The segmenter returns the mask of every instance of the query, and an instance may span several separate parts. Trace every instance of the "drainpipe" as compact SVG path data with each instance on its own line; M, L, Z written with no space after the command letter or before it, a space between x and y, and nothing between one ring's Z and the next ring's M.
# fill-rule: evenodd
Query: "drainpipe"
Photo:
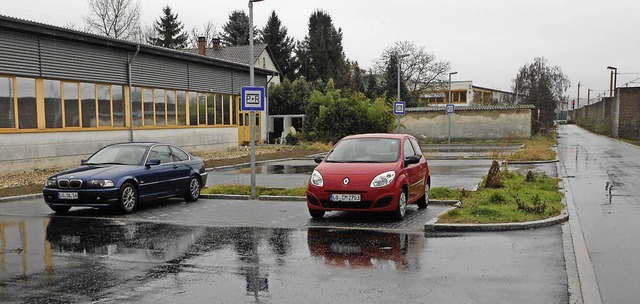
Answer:
M266 85L267 83L265 90L266 94L265 99L266 97L265 104L265 115L266 121L265 128L265 132L262 132L262 136L268 144L270 139L268 135L270 131L272 128L272 123L270 118L269 117L269 88L271 80L277 75L272 73L268 79Z
M129 138L130 142L133 142L134 137L133 136L133 122L132 101L132 71L131 73L132 67L132 62L139 52L140 48L140 44L137 44L135 53L127 63L128 73L129 98L129 110L130 114L129 125L130 125L129 130Z

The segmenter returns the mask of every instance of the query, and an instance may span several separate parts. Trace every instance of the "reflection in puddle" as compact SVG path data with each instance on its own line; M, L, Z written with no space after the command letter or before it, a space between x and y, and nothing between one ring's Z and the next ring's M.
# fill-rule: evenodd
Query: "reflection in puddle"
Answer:
M311 174L317 165L260 165L255 168L257 174ZM242 174L251 174L251 168L239 168L238 172Z

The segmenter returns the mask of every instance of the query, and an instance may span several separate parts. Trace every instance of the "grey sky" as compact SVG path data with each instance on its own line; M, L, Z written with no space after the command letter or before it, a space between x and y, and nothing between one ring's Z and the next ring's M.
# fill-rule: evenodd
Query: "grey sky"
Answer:
M335 26L342 28L344 49L347 57L358 62L362 68L370 68L384 49L401 40L413 41L416 45L423 46L440 60L449 61L453 71L458 71L453 80L473 80L475 85L510 91L512 80L523 65L533 62L534 57L545 57L550 65L559 65L573 84L566 95L577 95L577 82L582 82L580 97L586 97L588 89L594 90L592 97L609 89L609 71L605 68L610 65L618 67L618 86L640 77L640 0L583 1L575 0L482 0L398 0L390 1L368 0L267 0L254 3L254 24L260 28L264 26L271 11L275 10L293 38L300 41L307 33L309 16L315 9L321 9L331 14ZM248 2L235 0L168 0L162 1L140 0L143 26L149 26L158 18L164 5L169 5L189 30L193 27L200 27L208 21L213 21L220 31L233 10L243 10L248 13ZM61 26L72 23L79 27L84 27L83 17L89 13L87 0L24 0L20 1L3 1L0 14Z

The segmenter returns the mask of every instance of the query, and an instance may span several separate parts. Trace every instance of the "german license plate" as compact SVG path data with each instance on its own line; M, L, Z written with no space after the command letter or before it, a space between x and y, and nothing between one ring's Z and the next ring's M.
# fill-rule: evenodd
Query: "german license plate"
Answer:
M69 200L78 199L78 193L76 192L62 192L58 193L58 198L61 199Z
M330 200L336 202L360 202L361 198L360 194L331 194L330 196Z

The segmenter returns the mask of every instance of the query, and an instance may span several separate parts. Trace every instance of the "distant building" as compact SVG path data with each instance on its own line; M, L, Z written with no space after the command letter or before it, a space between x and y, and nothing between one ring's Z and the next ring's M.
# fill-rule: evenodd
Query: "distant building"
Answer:
M517 96L513 92L509 92L472 85L472 81L451 81L451 101L449 101L449 88L448 83L444 83L440 89L432 90L425 90L420 94L419 101L419 106L443 106L449 103L462 106L481 105L515 105L521 102L523 96Z

